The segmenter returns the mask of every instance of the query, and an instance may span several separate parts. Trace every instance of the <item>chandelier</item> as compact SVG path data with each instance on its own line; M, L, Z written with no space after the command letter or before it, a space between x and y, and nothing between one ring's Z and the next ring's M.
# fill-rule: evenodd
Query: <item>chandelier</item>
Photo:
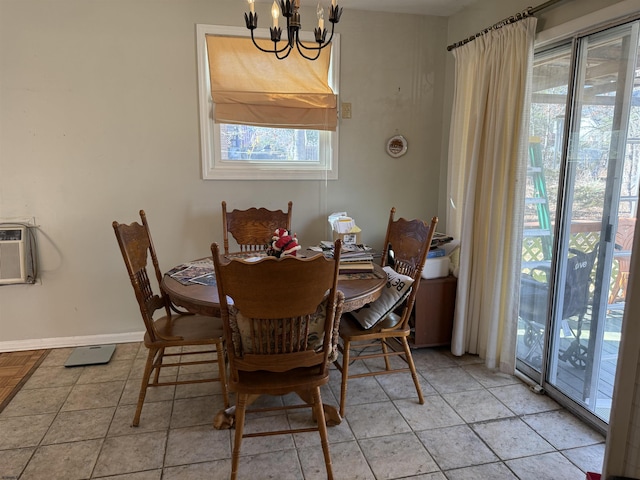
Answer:
M315 60L319 57L321 50L330 44L334 33L335 24L339 22L343 9L337 5L336 0L331 0L331 5L328 9L331 26L331 33L328 40L326 40L327 31L324 27L324 12L319 2L316 11L317 11L318 25L314 30L316 46L308 46L303 44L299 37L299 31L301 27L299 10L300 6L300 0L280 0L279 4L274 0L271 10L273 25L270 29L271 40L274 44L273 49L269 50L262 47L255 42L254 31L257 27L257 14L254 7L255 0L248 0L250 12L244 14L246 26L251 32L251 37L254 44L261 51L274 54L279 60L287 57L295 46L301 56L309 60ZM278 24L280 13L286 18L287 26L287 39L284 46L280 48L279 43L281 39L282 31Z

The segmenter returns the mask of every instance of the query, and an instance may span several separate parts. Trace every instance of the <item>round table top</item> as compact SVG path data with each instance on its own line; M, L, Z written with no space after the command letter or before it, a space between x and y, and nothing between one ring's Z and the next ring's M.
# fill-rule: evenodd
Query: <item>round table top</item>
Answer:
M166 293L174 304L196 314L211 316L219 316L219 298L217 286L196 284L185 285L168 275L164 275L161 285L162 290ZM344 312L353 311L377 299L380 295L387 280L386 274L380 265L374 264L374 276L369 275L368 278L348 278L341 276L338 282L338 288L345 295Z

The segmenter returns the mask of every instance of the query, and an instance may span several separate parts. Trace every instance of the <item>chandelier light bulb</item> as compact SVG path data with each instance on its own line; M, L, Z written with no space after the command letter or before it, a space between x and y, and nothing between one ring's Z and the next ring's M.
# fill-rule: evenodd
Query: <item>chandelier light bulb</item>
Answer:
M317 11L318 27L321 31L324 27L324 12L322 7L319 2L317 5Z
M271 13L273 21L273 26L274 28L278 27L278 20L280 15L280 11L279 6L278 6L276 1L274 0L274 1L271 8Z

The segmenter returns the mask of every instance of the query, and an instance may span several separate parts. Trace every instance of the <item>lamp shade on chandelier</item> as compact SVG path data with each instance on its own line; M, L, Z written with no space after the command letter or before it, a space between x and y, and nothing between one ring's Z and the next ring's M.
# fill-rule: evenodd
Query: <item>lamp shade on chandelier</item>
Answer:
M333 37L335 24L339 22L343 9L337 5L336 0L331 0L331 4L328 9L331 32L327 40L327 31L324 27L324 11L319 2L316 8L318 23L314 31L316 45L304 45L299 37L301 22L299 10L300 6L300 0L286 0L274 1L271 10L273 22L270 32L270 36L273 43L273 49L266 49L258 45L254 37L254 31L257 27L258 16L255 10L255 0L248 0L250 12L245 14L246 27L251 31L251 37L254 44L261 51L274 54L279 59L285 59L295 47L300 55L309 60L315 60L320 56L320 51L329 45ZM283 46L280 45L282 30L279 26L279 14L286 18L287 39Z

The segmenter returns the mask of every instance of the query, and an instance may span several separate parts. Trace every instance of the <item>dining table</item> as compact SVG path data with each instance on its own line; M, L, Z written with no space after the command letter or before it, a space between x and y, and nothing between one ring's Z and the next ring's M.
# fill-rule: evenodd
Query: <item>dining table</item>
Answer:
M201 315L220 317L220 305L217 287L213 273L213 264L210 256L176 266L164 275L161 284L161 288L169 297L174 305L184 308L188 312ZM374 263L374 270L372 274L365 274L359 273L338 275L338 290L342 291L345 297L343 312L348 312L356 310L376 300L380 295L387 280L386 274L380 265ZM194 278L186 275L181 278L175 275L191 267L195 267L200 269L201 276L206 276L202 283L198 283L198 277Z
M172 306L179 307L190 313L214 317L220 317L220 305L218 291L211 257L205 257L178 265L164 274L161 283L161 290L170 298ZM380 296L387 281L387 275L380 265L374 263L374 270L370 273L359 273L341 274L338 278L338 288L344 295L343 313L354 311L375 300ZM234 421L235 406L217 412L214 422L214 427L218 429L232 428ZM323 404L327 425L332 426L340 424L342 419L335 407L331 405ZM298 252L298 257L310 257L321 253L309 249L302 253ZM300 397L308 403L312 400L305 395L299 392ZM234 256L244 257L238 253L225 256L227 261Z

